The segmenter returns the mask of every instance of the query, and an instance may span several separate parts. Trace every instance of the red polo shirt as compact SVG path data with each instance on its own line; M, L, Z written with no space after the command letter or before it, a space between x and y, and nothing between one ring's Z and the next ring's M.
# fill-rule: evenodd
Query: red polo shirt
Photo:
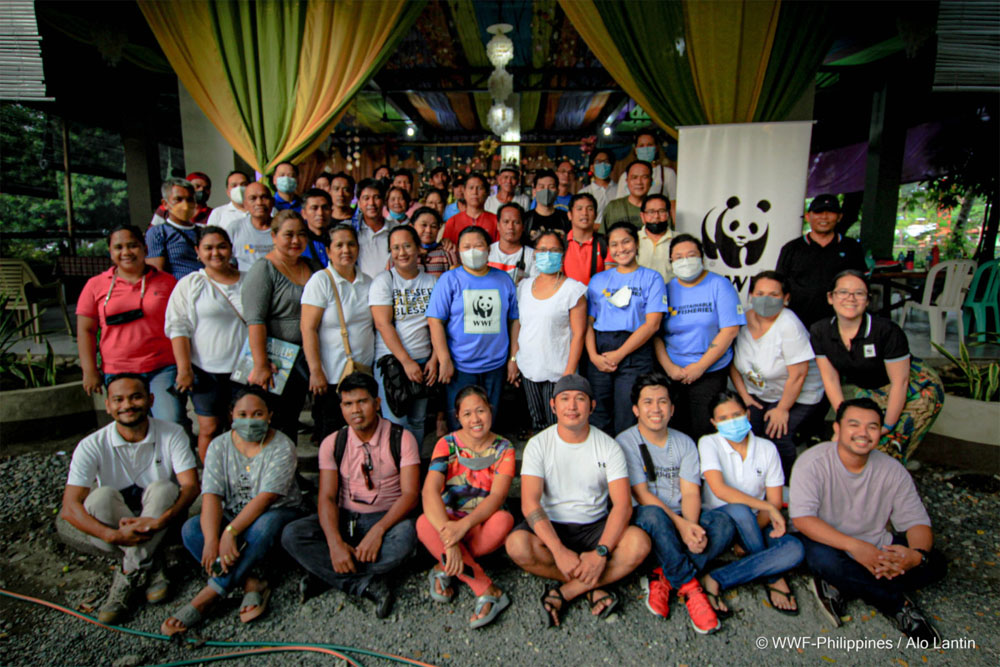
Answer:
M443 237L448 239L457 245L459 233L467 227L474 225L481 227L489 234L493 242L498 241L497 218L495 214L485 211L482 212L477 218L473 218L463 211L449 218L445 226Z
M585 284L589 284L593 252L596 235L592 236L590 240L581 243L574 240L573 229L567 236L567 249L564 257L563 268L566 275ZM595 274L605 270L605 258L598 252Z

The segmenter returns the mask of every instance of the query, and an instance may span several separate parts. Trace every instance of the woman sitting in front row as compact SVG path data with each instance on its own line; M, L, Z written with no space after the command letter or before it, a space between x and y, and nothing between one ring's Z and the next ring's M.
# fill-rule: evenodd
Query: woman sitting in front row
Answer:
M449 602L453 599L452 578L456 576L470 587L477 597L469 627L477 628L491 623L510 603L508 596L493 583L475 559L500 548L513 527L513 516L502 508L515 474L515 450L509 441L491 432L492 416L488 395L482 387L471 385L461 390L456 397L455 408L461 429L439 440L434 449L429 471L423 489L423 505L425 513L417 519L417 536L438 562L429 574L430 596L437 602Z
M846 270L836 276L828 298L836 314L834 318L821 320L813 324L810 330L812 344L827 396L833 409L837 409L845 397L840 380L859 387L854 396L872 398L886 411L879 449L905 463L930 429L943 403L945 393L938 373L910 355L908 341L902 329L892 321L866 313L869 291L867 279L858 271Z
M786 533L786 523L781 511L784 477L778 452L773 443L752 433L746 407L738 394L728 390L716 396L708 405L717 433L703 436L698 445L702 474L706 483L703 487L703 509L718 509L733 519L737 529L737 537L748 555L735 562L714 570L702 579L703 588L718 612L726 616L728 609L721 598L722 591L759 579L765 579L765 591L770 604L778 613L798 615L797 603L789 585L781 574L800 564L804 557L804 548L798 539Z

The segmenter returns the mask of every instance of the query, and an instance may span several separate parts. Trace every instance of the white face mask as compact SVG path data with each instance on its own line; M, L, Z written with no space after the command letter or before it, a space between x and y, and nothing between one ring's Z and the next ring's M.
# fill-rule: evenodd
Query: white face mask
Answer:
M478 270L482 268L487 264L488 258L488 252L478 248L471 248L460 252L460 258L463 265L470 270Z
M689 257L672 261L672 268L675 275L683 281L689 281L693 280L699 276L703 270L702 258L698 257Z
M622 287L609 297L608 298L609 302L616 307L623 308L629 305L632 294L632 290L628 285Z
M230 191L230 198L233 203L237 205L243 205L244 197L246 186L241 186L233 187Z

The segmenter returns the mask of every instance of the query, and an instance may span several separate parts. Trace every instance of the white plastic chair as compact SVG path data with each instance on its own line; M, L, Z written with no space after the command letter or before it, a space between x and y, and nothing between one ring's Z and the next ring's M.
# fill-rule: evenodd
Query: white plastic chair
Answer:
M921 302L907 301L902 308L900 326L904 327L909 310L913 309L927 312L930 324L930 341L944 346L947 314L952 313L956 314L959 340L964 342L964 328L962 320L962 306L973 275L976 269L976 262L972 260L947 260L932 267L927 276ZM944 287L936 299L932 298L936 279L941 272L945 272Z

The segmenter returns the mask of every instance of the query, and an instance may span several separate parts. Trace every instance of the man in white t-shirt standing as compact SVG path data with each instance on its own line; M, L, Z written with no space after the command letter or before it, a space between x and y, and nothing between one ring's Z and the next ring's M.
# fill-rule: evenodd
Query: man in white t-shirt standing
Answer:
M498 213L498 230L499 240L491 244L488 259L489 266L505 271L511 278L516 286L521 280L537 273L534 266L534 250L523 243L524 239L523 208L517 203L508 203L501 206Z
M244 205L244 198L246 187L250 182L249 176L241 170L233 170L228 175L226 181L226 191L231 201L223 206L212 209L206 225L219 227L228 231L230 227L239 221L248 218L249 214Z
M483 209L499 217L499 211L502 206L509 203L515 203L525 210L530 206L530 199L525 195L515 194L519 181L519 173L516 167L508 165L501 168L497 176L497 192L487 197Z
M789 514L800 535L809 569L814 573L813 590L834 627L840 627L847 599L860 598L889 618L905 636L931 644L940 643L941 636L907 594L943 578L946 566L943 554L934 550L930 519L908 472L900 462L877 450L884 418L880 405L867 398L845 399L837 409L833 442L822 443L807 450L795 461L791 480ZM888 531L889 522L895 533Z
M147 602L155 603L166 601L168 584L161 560L154 557L171 521L187 519L187 510L200 492L195 459L182 426L148 417L153 400L146 381L140 375L118 374L107 386L105 407L114 422L83 439L73 453L56 531L67 544L86 553L123 557L121 567L115 573L111 588L99 611L98 619L105 624L115 624L128 610L133 591L144 586Z
M617 594L602 588L628 575L643 561L650 551L650 540L642 530L628 524L632 511L627 465L621 449L611 437L589 425L589 417L594 407L593 393L588 380L578 375L565 375L556 383L550 403L558 422L527 442L522 465L522 505L525 521L514 527L506 542L506 550L514 562L529 573L563 583L548 589L542 602L551 624L558 625L569 602L584 593L593 615L606 619L618 604Z

